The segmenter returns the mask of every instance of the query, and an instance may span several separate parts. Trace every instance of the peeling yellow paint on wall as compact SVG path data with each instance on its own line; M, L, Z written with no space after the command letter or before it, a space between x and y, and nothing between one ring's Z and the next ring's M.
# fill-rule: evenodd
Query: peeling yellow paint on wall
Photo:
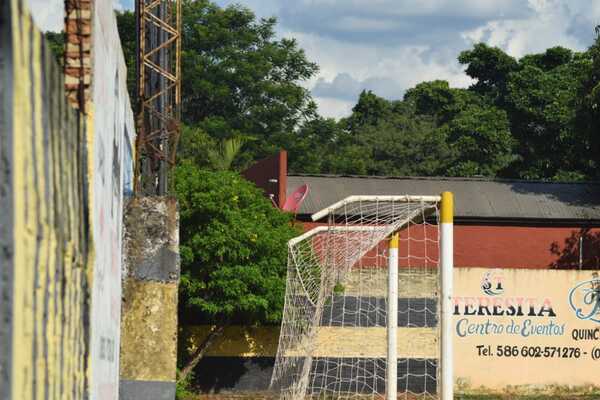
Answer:
M314 346L313 355L319 357L359 357L386 358L386 327L320 327L317 331ZM217 338L205 354L208 357L276 357L280 328L276 326L250 327L241 326L227 326L221 337ZM437 358L439 348L436 328L410 328L400 327L398 331L398 351L399 357L408 358ZM208 325L182 326L180 332L180 339L188 355L193 353L207 336L212 327ZM301 355L297 354L288 354L288 356Z
M33 129L30 118L19 118L18 115L29 116L31 112L29 100L26 94L30 88L30 84L25 56L28 52L29 42L21 37L28 29L31 22L29 18L22 18L17 13L17 0L12 0L12 11L14 62L14 95L13 99L15 112L14 131L22 133L15 136L13 144L15 213L14 211L15 268L13 285L14 289L13 324L13 369L22 372L13 374L12 379L13 395L17 398L32 398L32 372L29 366L32 358L32 346L28 342L32 341L33 333L32 322L21 307L31 305L33 301L31 291L25 289L27 282L32 280L31 270L25 266L31 263L31 255L28 250L32 248L31 236L36 233L30 222L34 210L29 214L24 213L27 190L32 186L32 178L27 173L29 161L30 144L25 138L30 138Z
M176 352L177 312L177 284L148 281L140 281L129 279L123 289L123 297L130 301L123 304L120 371L121 379L129 380L175 382L176 362L177 356ZM147 360L154 360L150 364Z
M55 64L48 48L44 49L43 36L35 27L30 16L20 0L10 0L13 59L12 119L13 127L12 167L13 179L13 234L14 250L12 282L12 351L10 377L12 399L81 399L85 397L87 354L87 331L84 306L88 301L86 270L90 260L86 251L86 243L82 242L82 227L88 224L81 200L81 158L78 154L84 147L81 141L84 137L85 123L79 121L74 111L67 106L62 87L62 71Z

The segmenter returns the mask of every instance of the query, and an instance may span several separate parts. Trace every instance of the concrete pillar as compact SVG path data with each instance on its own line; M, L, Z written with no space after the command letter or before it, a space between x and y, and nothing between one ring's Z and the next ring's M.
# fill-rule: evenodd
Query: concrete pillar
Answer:
M120 400L173 400L175 396L177 341L177 293L180 269L179 254L179 223L176 199L165 197L134 197L127 205L124 216L123 300L122 305L120 363Z

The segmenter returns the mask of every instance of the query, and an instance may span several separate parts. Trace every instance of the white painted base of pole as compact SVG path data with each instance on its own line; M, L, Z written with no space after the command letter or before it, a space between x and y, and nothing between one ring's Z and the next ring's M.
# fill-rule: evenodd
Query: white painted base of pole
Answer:
M392 244L389 249L388 282L387 320L387 357L386 380L386 400L397 400L397 327L398 323L397 319L398 313L398 257L397 238L395 248Z
M452 321L453 265L453 223L441 223L441 314L441 355L440 359L441 377L441 400L453 400L453 386L454 382L453 373L453 336Z

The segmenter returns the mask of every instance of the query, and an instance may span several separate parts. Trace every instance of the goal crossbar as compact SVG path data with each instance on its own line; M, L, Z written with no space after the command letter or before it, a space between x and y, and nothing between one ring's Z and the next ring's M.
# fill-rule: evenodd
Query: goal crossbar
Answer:
M311 217L313 221L317 221L328 215L332 214L337 210L349 204L363 201L374 202L419 202L436 203L441 201L441 196L437 195L431 196L409 195L387 195L383 196L375 195L351 195L333 204L326 208L315 213Z
M361 231L372 232L379 231L385 229L386 225L372 225L370 226L336 226L332 227L326 226L319 226L312 229L299 236L293 238L288 241L288 246L292 247L301 242L311 237L322 233L331 232L344 232Z

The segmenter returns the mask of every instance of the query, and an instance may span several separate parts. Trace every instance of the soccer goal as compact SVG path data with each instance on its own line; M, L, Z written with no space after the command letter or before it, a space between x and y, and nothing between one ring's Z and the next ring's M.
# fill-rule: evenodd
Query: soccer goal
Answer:
M280 392L282 399L394 399L436 398L451 400L453 394L451 308L453 253L453 202L451 193L446 192L439 196L351 196L313 215L313 220L325 223L289 241L286 295L277 355L270 388Z

